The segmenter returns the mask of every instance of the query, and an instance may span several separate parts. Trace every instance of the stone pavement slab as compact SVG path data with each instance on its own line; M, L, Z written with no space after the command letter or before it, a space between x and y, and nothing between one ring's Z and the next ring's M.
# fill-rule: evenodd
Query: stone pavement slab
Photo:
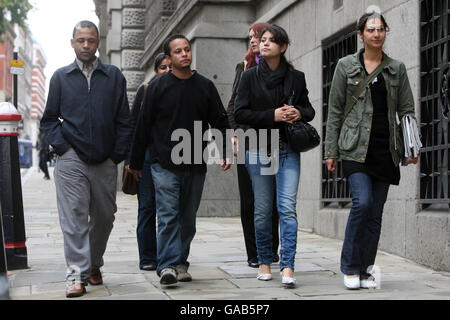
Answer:
M450 274L429 269L402 258L381 252L377 256L377 265L380 269L381 284L379 289L350 291L345 289L339 267L341 241L322 237L311 233L299 232L295 275L298 285L293 289L282 288L278 264L272 265L273 281L265 282L256 280L257 270L247 266L240 218L197 218L197 233L192 245L189 270L194 280L189 283L179 283L173 287L161 286L156 273L143 271L138 268L138 255L136 239L137 199L119 192L117 196L118 212L105 256L105 264L103 268L104 284L99 286L87 286L87 294L78 300L396 300L401 299L450 300ZM17 300L65 300L64 289L65 268L63 239L59 224L56 202L56 194L53 180L44 180L34 167L23 174L23 192L29 269L12 271L9 277L11 298Z

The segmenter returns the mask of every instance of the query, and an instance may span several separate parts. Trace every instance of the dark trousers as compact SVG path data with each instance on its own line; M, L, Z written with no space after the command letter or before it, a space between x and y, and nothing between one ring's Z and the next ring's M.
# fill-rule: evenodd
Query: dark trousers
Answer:
M246 167L245 164L238 164L237 167L239 191L240 195L240 208L241 218L248 261L253 259L257 260L257 252L255 236L254 213L254 196L252 188L252 182ZM274 254L277 254L279 245L279 230L278 232L279 221L276 198L276 191L274 191L273 211L272 218L272 249Z
M147 149L143 167L142 177L138 184L138 210L137 233L137 238L139 253L139 265L142 267L147 264L157 264L157 250L156 227L156 215L155 192L153 180L151 172L150 154L149 149Z
M50 178L47 163L47 155L44 153L40 153L39 156L39 167L42 171L44 173L45 177Z
M341 255L341 271L347 275L359 275L363 279L370 276L367 272L367 268L374 265L381 232L383 208L386 201L389 188L388 183L375 180L365 173L358 173L351 174L348 179L351 191L353 203L348 220L346 229L344 242Z

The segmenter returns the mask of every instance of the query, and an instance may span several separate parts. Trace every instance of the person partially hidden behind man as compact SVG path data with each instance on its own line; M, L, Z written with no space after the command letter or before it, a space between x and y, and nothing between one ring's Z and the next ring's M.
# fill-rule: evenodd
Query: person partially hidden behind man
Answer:
M126 88L126 81L119 69L114 66L103 64L95 55L99 45L99 33L96 25L88 21L81 21L75 26L71 43L76 55L76 60L71 64L56 71L51 79L47 104L41 123L41 127L50 144L56 151L57 156L54 174L60 223L64 238L64 249L67 268L66 283L66 297L78 297L85 293L87 284L98 285L103 283L100 269L103 265L103 257L115 218L114 214L117 210L116 199L117 164L126 158L132 134L132 129L129 122L130 116Z
M199 206L206 174L206 166L202 154L207 142L197 141L204 148L198 152L192 148L183 155L190 159L179 163L171 158L172 151L179 142L172 141L171 136L178 128L190 134L192 145L196 145L194 132L195 122L200 123L200 141L210 126L221 131L224 137L229 125L226 113L217 90L212 82L195 71L191 70L192 55L190 42L184 35L173 35L164 42L164 52L170 59L172 70L150 83L136 128L135 139L132 145L130 167L137 178L141 177L145 153L148 145L150 149L152 175L155 186L158 227L157 245L158 261L157 274L161 277L160 283L164 285L174 284L178 281L191 281L192 277L188 272L189 263L188 258L191 243L196 231L196 213ZM230 169L231 159L222 159L222 171ZM201 159L196 165L195 160L199 155ZM226 145L226 139L222 140Z

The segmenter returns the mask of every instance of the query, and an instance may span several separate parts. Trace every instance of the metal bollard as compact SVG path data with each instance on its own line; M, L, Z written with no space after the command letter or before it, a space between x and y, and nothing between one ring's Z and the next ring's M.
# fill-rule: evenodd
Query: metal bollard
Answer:
M9 284L7 276L7 273L6 258L4 245L3 228L1 209L1 203L0 206L0 300L9 300Z
M3 222L4 244L6 254L7 270L27 269L27 255L23 206L21 180L18 147L18 123L21 119L21 115L17 111L15 107L10 103L4 102L0 104L0 199Z

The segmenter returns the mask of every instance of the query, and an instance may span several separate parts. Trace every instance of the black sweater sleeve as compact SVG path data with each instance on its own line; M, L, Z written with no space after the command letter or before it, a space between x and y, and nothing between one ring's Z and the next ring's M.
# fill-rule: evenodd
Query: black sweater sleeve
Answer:
M132 139L130 144L132 145L133 143L136 126L137 124L140 111L143 98L144 90L144 85L142 85L138 90L137 92L131 108L131 113L130 122L133 132L133 139ZM127 165L130 163L131 155L131 147L130 145L129 153L127 158L125 161L125 165Z
M231 144L227 140L226 130L230 128L229 120L216 87L211 81L210 84L210 98L208 112L208 121L211 127L220 130L224 138L222 142L223 144L223 158L228 155L232 155Z
M141 98L144 99L141 109L137 114L137 119L135 127L135 132L133 142L131 148L130 164L130 168L136 170L140 170L143 168L143 164L147 147L150 141L150 132L152 116L151 117L152 111L153 100L152 98L155 93L155 86L151 84L148 85L146 96Z
M140 86L136 94L131 110L131 124L133 128L134 131L135 129L137 124L138 118L140 111L143 98L144 90L144 85Z

